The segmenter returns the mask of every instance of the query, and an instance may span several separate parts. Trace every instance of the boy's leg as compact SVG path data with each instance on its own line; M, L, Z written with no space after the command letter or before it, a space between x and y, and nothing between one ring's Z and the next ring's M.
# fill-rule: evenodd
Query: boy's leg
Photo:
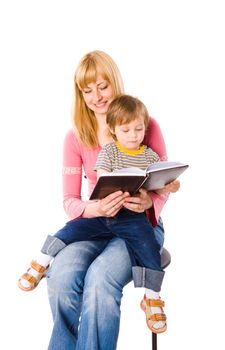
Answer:
M112 235L104 224L106 219L102 218L93 218L89 219L82 218L70 221L60 230L53 236L48 236L39 254L34 261L33 259L27 272L22 275L18 282L19 288L25 291L30 291L34 289L38 285L40 281L45 275L50 263L55 256L64 248L69 244L77 241L92 240L99 240L110 239Z
M164 228L163 223L161 218L160 216L157 224L157 226L153 227L154 233L156 240L158 243L160 247L160 253L162 253L164 242L165 235L164 232Z
M127 213L124 211L115 220L112 226L112 229L115 234L124 239L131 259L134 283L135 287L143 287L151 289L157 292L160 291L164 273L161 268L161 258L160 254L161 246L156 238L154 230L144 213L142 214Z
M112 238L112 236L107 228L104 224L104 218L81 218L73 220L66 223L66 225L61 229L53 236L49 234L41 250L42 253L55 257L61 249L62 250L67 245L75 242L87 240L108 239Z
M118 218L118 222L116 224L117 234L124 238L132 263L132 270L135 287L146 287L145 295L141 303L141 307L145 312L147 325L152 332L161 333L165 331L167 327L166 322L166 317L163 310L163 306L164 304L159 297L159 293L164 275L164 272L161 268L161 260L160 253L161 247L158 240L156 238L155 231L147 219L144 214L131 214L127 213L127 218L124 213L122 217ZM126 229L130 233L126 234Z

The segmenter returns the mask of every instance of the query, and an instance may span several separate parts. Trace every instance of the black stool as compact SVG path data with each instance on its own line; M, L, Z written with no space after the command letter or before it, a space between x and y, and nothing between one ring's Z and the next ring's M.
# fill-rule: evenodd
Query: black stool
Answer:
M164 248L163 249L163 250L161 254L161 267L164 269L169 265L171 261L171 257L169 252ZM157 334L152 332L152 350L157 350Z

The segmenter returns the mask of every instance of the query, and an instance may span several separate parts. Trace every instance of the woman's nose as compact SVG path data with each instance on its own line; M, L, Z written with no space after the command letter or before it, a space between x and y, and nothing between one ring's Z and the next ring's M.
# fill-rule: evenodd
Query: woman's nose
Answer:
M102 96L101 95L100 91L96 89L93 94L93 98L94 102L96 102L100 101Z

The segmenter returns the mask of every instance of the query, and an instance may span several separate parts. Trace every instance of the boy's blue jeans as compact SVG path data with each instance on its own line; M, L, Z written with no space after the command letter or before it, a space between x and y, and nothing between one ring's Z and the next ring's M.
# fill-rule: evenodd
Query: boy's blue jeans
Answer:
M70 244L75 242L87 240L95 241L96 240L109 240L116 237L124 239L131 260L133 277L135 287L145 287L158 292L160 291L164 273L161 268L160 249L160 245L157 240L153 228L144 213L137 213L123 208L115 217L111 217L81 218L70 221L60 230L53 236L49 235L42 249L42 252L51 256L56 256L61 249Z
M115 238L109 241L90 241L78 242L71 244L61 251L55 258L48 272L47 279L49 299L54 323L48 350L116 350L120 323L120 308L123 291L124 286L130 282L132 278L130 258L124 241L118 238ZM164 230L161 218L154 230L156 238L162 249L164 241Z

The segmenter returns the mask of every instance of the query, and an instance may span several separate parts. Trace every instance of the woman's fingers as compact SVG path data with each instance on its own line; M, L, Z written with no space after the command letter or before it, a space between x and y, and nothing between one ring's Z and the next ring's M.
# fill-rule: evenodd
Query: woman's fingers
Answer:
M138 196L133 197L129 197L125 199L124 207L130 210L137 212L143 212L147 209L151 208L152 206L152 200L149 194L146 190L142 189L140 189Z
M103 214L104 212L103 216L115 216L119 210L120 210L124 203L125 198L129 196L129 193L125 192L125 193L120 192L122 191L118 191L111 194L100 201L100 209Z

